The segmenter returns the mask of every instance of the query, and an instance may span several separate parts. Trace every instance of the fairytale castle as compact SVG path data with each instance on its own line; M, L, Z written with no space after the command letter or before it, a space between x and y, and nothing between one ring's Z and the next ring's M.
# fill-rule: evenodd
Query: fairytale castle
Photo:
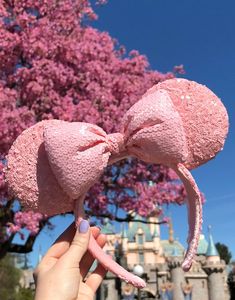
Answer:
M201 235L196 258L189 272L184 272L181 267L183 257L185 250L181 243L174 239L174 235L172 221L169 225L169 236L167 240L162 240L160 234L160 226L157 224L153 224L158 222L157 218L149 218L148 220L151 224L143 223L144 219L137 215L125 230L124 228L120 234L115 233L114 229L106 219L101 232L106 233L108 241L105 250L126 268L135 273L142 276L147 281L147 287L140 291L114 277L111 273L108 273L98 294L97 299L110 299L115 300L124 299L128 300L137 299L185 300L230 300L227 285L227 276L225 263L220 258L214 244L211 232L209 231L208 241L203 234Z

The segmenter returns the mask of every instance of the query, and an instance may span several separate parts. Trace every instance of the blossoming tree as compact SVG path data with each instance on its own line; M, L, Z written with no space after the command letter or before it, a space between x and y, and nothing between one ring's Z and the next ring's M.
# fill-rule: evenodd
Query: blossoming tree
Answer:
M97 124L110 134L119 130L120 121L126 110L138 100L148 88L157 83L166 79L174 77L176 71L183 72L182 67L178 67L172 72L165 74L150 70L146 57L133 50L128 55L107 32L101 32L89 25L96 17L89 0L0 0L0 242L0 256L9 251L30 252L36 235L46 223L46 218L39 213L25 212L15 209L14 200L9 197L4 179L4 167L8 150L15 139L24 129L42 120L54 118L69 121L82 121ZM181 184L176 184L176 175L168 168L157 165L148 165L134 159L127 159L108 168L100 182L95 185L88 194L86 200L88 214L98 216L107 216L115 220L122 220L117 212L121 209L127 212L131 210L146 216L154 210L156 214L161 214L160 206L165 203L183 203L186 194ZM26 227L31 233L24 246L11 245L15 233ZM127 213L126 220L131 219Z

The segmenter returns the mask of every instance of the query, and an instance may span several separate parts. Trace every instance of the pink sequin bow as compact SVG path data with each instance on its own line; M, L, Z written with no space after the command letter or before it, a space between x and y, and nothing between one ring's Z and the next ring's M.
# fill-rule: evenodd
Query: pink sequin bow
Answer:
M158 91L154 97L150 96L141 100L132 107L124 116L122 133L108 134L98 126L88 123L74 122L72 123L60 121L52 124L49 122L45 125L44 136L45 148L49 159L50 165L60 185L63 189L72 199L76 199L90 188L99 179L108 163L130 156L134 156L146 162L174 164L185 161L187 157L187 144L182 121L178 112L175 110L170 98L165 91Z
M189 269L197 249L202 221L202 206L200 193L192 176L188 170L196 167L214 157L222 149L228 129L228 119L226 110L217 96L204 86L184 79L172 79L157 85L151 89L125 113L122 123L122 129L120 133L108 134L101 128L93 124L77 122L72 123L55 120L43 121L26 130L18 138L9 152L7 177L10 189L29 207L51 215L71 211L74 206L74 200L81 198L93 184L98 181L107 165L129 156L135 157L146 162L166 165L174 169L183 182L187 192L188 216L189 226L188 249L182 266L185 271ZM130 281L135 285L135 279L131 280L123 273L120 277ZM20 170L24 169L24 175Z

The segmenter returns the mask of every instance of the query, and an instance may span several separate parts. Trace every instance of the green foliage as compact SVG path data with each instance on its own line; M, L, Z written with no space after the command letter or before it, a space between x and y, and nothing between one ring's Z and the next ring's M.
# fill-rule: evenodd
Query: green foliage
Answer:
M18 292L17 293L15 300L33 300L34 298L34 293L31 289L27 288L20 288Z
M8 254L4 258L0 260L0 299L3 300L15 300L16 298L16 291L20 278L20 270L17 269L14 265L14 258L13 256Z
M221 259L225 261L225 262L227 265L230 261L232 257L232 253L231 253L226 245L218 242L218 243L215 244L216 247Z
M20 287L19 283L21 275L21 270L15 267L15 264L14 259L18 257L9 254L4 257L4 258L0 260L0 300L33 300L34 298L34 294L32 290L25 288Z

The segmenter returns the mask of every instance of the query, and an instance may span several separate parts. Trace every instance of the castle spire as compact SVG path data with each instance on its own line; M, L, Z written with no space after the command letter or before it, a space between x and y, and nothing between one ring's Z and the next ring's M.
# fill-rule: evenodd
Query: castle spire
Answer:
M174 236L173 223L171 218L169 218L169 238L168 239L170 243L174 243Z
M122 249L125 254L128 250L128 236L125 224L123 222L122 226L121 233Z
M206 255L208 257L216 256L219 257L219 255L214 243L211 231L211 225L209 225L208 228L209 241L207 250Z
M127 231L124 224L122 224L122 238L127 238Z
M179 252L179 249L176 247L174 247L172 253L172 255L170 256L175 257L180 257L181 256Z
M211 232L211 226L208 226L209 237L209 241L208 248L206 254L206 261L204 265L203 264L203 269L206 273L208 276L209 298L209 299L218 300L225 299L224 281L223 276L225 268L226 267L224 262L220 260L220 258L217 250L215 246Z
M154 230L153 237L159 237L159 235L158 230L156 225L155 224Z

